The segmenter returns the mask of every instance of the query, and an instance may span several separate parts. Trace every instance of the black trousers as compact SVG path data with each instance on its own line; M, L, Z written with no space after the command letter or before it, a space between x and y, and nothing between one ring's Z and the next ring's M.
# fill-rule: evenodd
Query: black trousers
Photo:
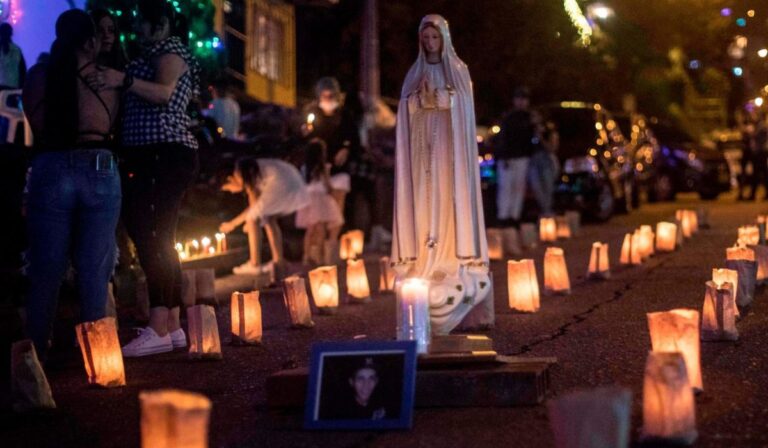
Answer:
M128 232L136 247L138 258L147 279L150 307L162 306L171 308L181 305L181 272L178 254L175 249L176 231L180 206L185 192L194 179L198 168L197 151L180 144L166 143L160 144L126 148L120 151L123 188L122 218Z

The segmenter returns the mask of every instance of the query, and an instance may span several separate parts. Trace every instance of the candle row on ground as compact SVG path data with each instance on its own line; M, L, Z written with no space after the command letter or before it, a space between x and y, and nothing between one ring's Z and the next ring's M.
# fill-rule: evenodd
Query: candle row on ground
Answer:
M743 247L748 244L762 242L757 226L740 227L738 246L726 250L726 269L713 269L712 280L705 283L705 294L701 315L697 310L681 309L647 314L653 352L648 355L644 382L643 423L643 439L659 439L686 444L694 443L696 435L694 391L703 391L700 355L700 341L733 341L739 339L735 321L739 314L738 296L742 298L743 306L748 306L752 299L757 278L757 265L754 254L763 246ZM684 231L684 236L692 235L698 228L695 220L686 223L686 217L678 212L678 224Z
M189 240L183 243L179 241L174 245L181 261L185 261L213 256L227 252L227 238L225 233L216 233L214 237L215 241L215 245L212 244L212 240L208 236L204 236L198 240L198 239Z
M553 242L559 239L566 239L576 235L580 227L580 214L575 211L568 211L563 215L555 217L545 217L540 219L538 229L535 223L521 223L519 229L514 227L502 228L487 228L486 233L488 244L488 252L490 260L503 260L505 256L517 256L521 254L523 249L532 249L536 247L538 242Z

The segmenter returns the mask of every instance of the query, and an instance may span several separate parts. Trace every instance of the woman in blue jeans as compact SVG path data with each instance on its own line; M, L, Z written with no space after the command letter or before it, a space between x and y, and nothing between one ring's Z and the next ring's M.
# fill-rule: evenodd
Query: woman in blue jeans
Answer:
M100 69L94 64L100 46L92 19L82 10L69 10L61 15L56 22L56 39L52 46L50 61L45 69L37 76L28 80L24 88L24 102L36 141L28 184L29 276L30 287L27 305L27 331L41 357L46 358L61 280L71 258L77 274L82 322L93 321L104 317L108 281L114 266L115 248L115 231L121 205L121 186L116 161L112 152L112 130L119 106L119 92L98 92L88 86L84 78Z
M181 272L178 254L174 249L179 211L184 193L193 180L197 169L197 141L190 130L190 119L186 112L191 99L198 91L199 65L189 51L186 18L176 13L171 3L155 0L139 0L138 5L138 23L144 51L122 71L105 69L88 78L91 86L102 92L125 91L120 152L123 174L123 220L137 250L140 263L147 277L150 306L149 325L140 331L138 336L122 348L124 357L137 357L169 352L187 345L186 337L179 320L180 307Z

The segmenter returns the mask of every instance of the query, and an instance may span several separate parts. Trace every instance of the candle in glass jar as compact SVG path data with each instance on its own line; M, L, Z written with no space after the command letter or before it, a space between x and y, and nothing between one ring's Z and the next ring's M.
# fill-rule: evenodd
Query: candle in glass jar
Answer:
M414 278L410 278L403 281L398 290L397 296L399 304L398 309L398 323L397 334L398 340L412 340L417 342L417 352L423 354L428 353L430 342L429 290L429 286L428 282L422 279Z

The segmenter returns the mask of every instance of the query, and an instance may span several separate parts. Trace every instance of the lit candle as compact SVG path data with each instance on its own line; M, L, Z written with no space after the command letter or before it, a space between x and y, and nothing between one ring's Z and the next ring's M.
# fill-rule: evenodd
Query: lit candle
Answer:
M422 279L414 278L410 278L403 281L399 288L397 296L399 302L398 313L398 328L397 330L398 340L412 340L417 342L417 353L425 354L429 352L430 338L431 334L430 329L429 302L429 286L428 282Z
M695 404L693 391L689 379L684 356L679 352L649 352L645 369L643 392L643 424L641 440L646 439L654 440L663 439L668 439L687 445L693 444L697 436L695 421Z
M211 241L209 237L206 236L201 239L202 247L202 251L205 255L209 253L208 249L211 245Z
M658 222L656 229L656 250L660 252L671 252L675 250L676 245L677 225L669 222Z
M539 224L539 228L540 240L543 242L552 242L556 241L557 237L557 226L556 222L554 218L541 218Z
M700 362L700 315L697 310L689 309L674 309L669 311L661 312L647 313L648 324L653 352L681 352L685 360L686 368L691 387L701 391L703 387Z
M738 333L735 324L737 313L737 308L733 291L733 285L728 282L718 285L712 281L707 281L706 286L705 298L702 311L701 328L701 339L706 341L711 340L738 340Z
M712 281L718 289L722 289L726 283L732 284L732 294L735 300L737 296L739 279L738 271L730 269L714 268L712 272ZM739 316L739 311L737 307L734 315Z
M631 234L627 233L623 241L620 259L620 264L625 265L640 265L642 262L639 249L639 234L637 231Z
M550 294L562 294L566 295L570 294L570 281L563 249L555 247L550 247L545 251L544 260L544 285L545 293Z
M688 210L681 210L676 210L676 218L680 223L682 227L683 238L690 238L693 233L693 224L691 221L691 215Z
M227 251L226 240L226 234L224 233L217 233L216 232L215 237L217 243L216 252L218 253L222 253Z
M347 260L347 273L346 277L347 283L347 288L349 296L353 298L352 303L361 303L370 301L370 290L365 265L363 259L353 260Z
M738 242L744 245L758 245L760 238L759 228L755 225L756 226L742 226L738 228Z
M326 314L331 314L335 313L338 307L339 297L337 266L326 266L317 268L309 272L310 287L315 304L320 312Z
M756 284L758 267L755 256L755 251L746 247L740 246L736 246L726 249L726 267L738 272L738 288L736 292L736 299L738 306L745 307L750 306L754 298L754 293Z
M642 259L646 259L654 254L654 243L655 235L650 225L641 225L639 232L641 236L640 239L640 251Z
M608 251L609 247L607 243L597 242L593 243L588 267L587 278L606 279L610 277L610 271Z
M196 256L199 255L200 244L198 240L197 239L193 239L195 240L192 240L192 247L194 250L194 254L191 254Z
M310 131L314 130L313 129L313 125L316 118L315 114L313 113L309 113L307 116L306 122L307 128Z
M534 260L530 259L524 259L519 261L511 260L507 261L508 271L508 287L509 305L511 309L521 312L535 312L539 310L540 304L540 294L535 267Z

